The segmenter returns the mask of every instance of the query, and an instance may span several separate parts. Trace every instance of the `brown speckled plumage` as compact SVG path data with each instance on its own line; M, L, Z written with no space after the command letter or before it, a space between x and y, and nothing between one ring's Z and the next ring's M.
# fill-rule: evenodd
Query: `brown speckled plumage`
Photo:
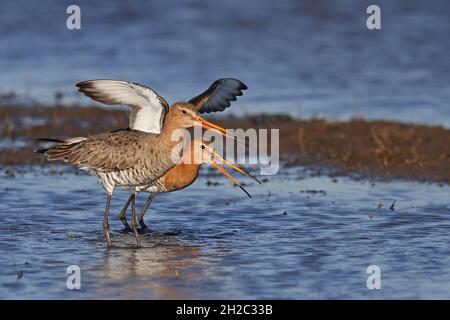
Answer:
M81 82L77 84L78 89L89 97L105 104L122 104L130 107L130 118L129 129L100 134L88 137L74 138L57 141L55 146L37 151L45 154L50 161L60 160L76 165L96 176L100 179L107 194L107 198L103 221L103 227L108 246L112 245L109 233L109 225L108 218L111 196L116 186L128 187L132 188L132 228L139 246L139 240L135 220L135 206L134 199L137 188L148 185L159 178L176 164L179 159L173 159L172 154L173 148L181 142L174 141L172 135L176 130L191 127L200 119L202 127L219 129L226 136L225 129L215 126L199 116L198 112L205 112L222 111L246 89L246 85L235 79L219 79L212 84L209 89L193 99L188 103L176 103L169 109L166 101L151 88L135 83L125 81L102 79ZM167 184L172 188L178 188L176 177L169 174ZM196 176L189 179L195 180Z
M99 177L107 193L111 194L116 186L140 186L148 184L158 178L175 165L171 158L172 149L181 142L171 140L171 136L174 130L186 127L187 118L194 116L197 112L190 104L178 103L166 115L165 124L160 134L156 134L133 130L122 130L90 136L80 141L64 141L45 151L48 160L61 160L75 165ZM191 112L187 115L180 113L181 107Z

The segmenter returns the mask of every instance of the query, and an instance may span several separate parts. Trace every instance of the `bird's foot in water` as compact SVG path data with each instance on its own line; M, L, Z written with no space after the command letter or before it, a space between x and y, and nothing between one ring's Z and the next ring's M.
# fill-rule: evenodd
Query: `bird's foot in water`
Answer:
M146 233L150 232L150 228L147 226L143 220L139 221L139 223L141 227L140 230L139 228L140 233Z
M132 231L131 227L130 226L126 220L125 218L120 217L120 219L124 227L122 230L124 232L128 232Z
M120 232L123 233L128 233L132 232L132 231L131 227L127 226L124 226Z

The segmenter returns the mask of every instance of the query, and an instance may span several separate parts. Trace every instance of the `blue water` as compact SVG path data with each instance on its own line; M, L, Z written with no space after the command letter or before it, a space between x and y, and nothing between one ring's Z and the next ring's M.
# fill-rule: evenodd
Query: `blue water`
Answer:
M119 191L114 194L110 219L114 248L106 250L101 227L104 195L95 177L70 172L61 175L49 167L15 168L16 176L10 178L4 169L0 174L0 298L308 298L317 299L450 298L450 234L448 186L399 181L374 183L340 178L334 183L330 177L311 177L301 168L284 169L261 185L248 184L251 200L223 178L203 174L195 184L185 190L156 197L147 217L151 232L142 235L142 248L135 249L133 235L122 231L117 215L128 194ZM230 76L242 79L250 88L227 112L238 114L266 112L289 113L295 116L324 116L331 119L347 119L354 115L359 100L359 116L450 125L450 86L450 6L447 1L377 1L382 11L382 30L367 31L365 10L372 1L211 1L205 2L183 1L176 4L166 1L77 1L82 10L82 31L70 31L65 28L66 8L72 1L39 1L3 0L0 15L0 94L15 91L19 102L53 103L55 90L64 92L63 102L90 103L73 88L77 81L94 78L121 78L150 85L170 102L188 99L203 90L216 78ZM73 264L79 265L82 273L82 290L66 290L66 267ZM381 290L367 290L368 265L378 265L381 269ZM22 142L6 141L5 148L20 146ZM395 211L388 209L395 199ZM208 180L220 185L207 185Z
M142 248L135 249L134 234L123 232L117 215L127 196L126 192L116 192L113 197L110 219L113 248L107 250L102 233L104 195L96 179L84 174L53 174L50 168L34 168L17 174L15 178L0 177L0 250L2 258L0 264L0 298L54 298L213 299L257 299L261 298L318 299L383 299L450 298L450 227L448 198L449 186L408 182L372 183L339 178L335 181L328 177L311 177L302 169L285 169L261 185L251 183L246 187L254 198L250 199L225 178L206 175L206 169L192 186L176 193L157 195L145 220L152 231L141 236ZM81 268L81 290L67 290L66 285L66 267L76 264ZM368 275L366 271L371 264L381 268L381 290L369 290L366 285ZM395 199L395 211L388 209ZM218 182L218 185L207 185L207 181ZM140 195L139 206L146 196ZM250 181L237 176L243 183Z
M250 87L245 96L229 110L238 114L265 112L284 112L299 116L323 116L333 119L347 119L355 113L355 102L359 99L359 114L367 118L383 118L439 124L450 126L450 54L450 6L448 1L375 1L381 8L382 30L372 32L366 28L366 7L374 1L299 1L295 0L277 1L270 0L188 1L76 1L82 9L81 31L70 31L65 27L66 7L74 1L39 1L3 0L0 15L0 92L16 91L24 101L53 102L55 90L64 92L63 102L89 103L74 88L75 82L93 78L120 78L148 84L171 102L188 99L203 90L216 78L230 76L243 80Z

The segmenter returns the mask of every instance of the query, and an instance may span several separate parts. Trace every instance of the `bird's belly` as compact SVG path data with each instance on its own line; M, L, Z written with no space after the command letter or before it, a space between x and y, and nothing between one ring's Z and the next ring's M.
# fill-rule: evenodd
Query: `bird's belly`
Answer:
M160 193L161 192L167 192L167 190L164 184L164 180L163 177L161 177L156 180L153 181L146 185L142 185L136 188L136 191L143 192L147 192L151 193L156 192Z
M162 180L161 176L166 171L163 166L152 167L144 165L142 166L136 166L123 170L113 171L107 172L94 170L90 170L90 173L96 174L107 190L112 190L116 187L133 187L138 191L146 191L146 189L151 188L148 190L156 190L147 192L165 192L164 188L164 184L160 181L156 183L157 180Z
M130 168L130 169L113 172L111 175L114 180L115 184L121 186L140 186L147 185L153 181L157 176L157 172L153 172L148 170L141 170L134 168Z
M147 186L141 187L138 191L151 193L158 192L165 192L165 190L157 186L151 185L153 186Z

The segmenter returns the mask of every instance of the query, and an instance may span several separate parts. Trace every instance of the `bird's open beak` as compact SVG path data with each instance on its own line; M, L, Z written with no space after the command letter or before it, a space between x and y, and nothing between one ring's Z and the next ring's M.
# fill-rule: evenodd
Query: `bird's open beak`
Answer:
M251 178L260 184L262 183L254 176L245 170L241 168L233 163L225 159L218 154L217 153L216 151L213 151L212 154L213 157L220 160L220 161L236 170L241 173Z
M226 129L223 128L206 120L199 115L196 115L196 120L200 122L200 126L205 129L210 130L219 134L225 137L233 140L237 142L243 143L247 146L249 145L245 142L242 142L234 135L229 134Z
M244 189L242 185L229 174L223 167L212 158L211 159L211 164L223 174L227 177L236 185L242 190L251 198L251 195Z

